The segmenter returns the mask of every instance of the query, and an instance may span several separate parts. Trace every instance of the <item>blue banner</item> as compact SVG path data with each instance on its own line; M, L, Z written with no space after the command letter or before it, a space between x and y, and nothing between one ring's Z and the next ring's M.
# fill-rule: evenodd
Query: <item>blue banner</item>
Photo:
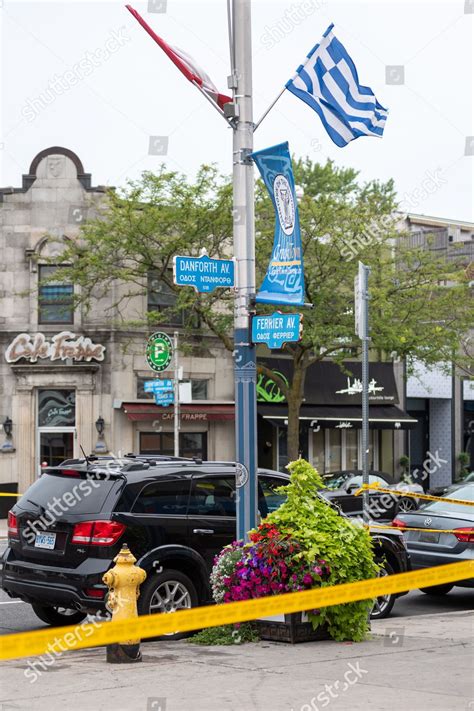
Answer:
M294 180L288 142L287 142L250 154L257 166L272 199L276 217L273 249L268 269L260 290L256 296L257 303L296 305L304 305L304 279L300 228Z

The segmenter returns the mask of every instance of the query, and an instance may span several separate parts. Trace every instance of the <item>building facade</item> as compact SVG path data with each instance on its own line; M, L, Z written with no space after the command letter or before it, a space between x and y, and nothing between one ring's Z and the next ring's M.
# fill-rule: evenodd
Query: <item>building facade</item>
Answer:
M104 188L91 185L91 176L85 172L78 156L64 148L54 147L43 151L35 157L21 187L1 189L0 282L2 308L0 319L0 421L3 425L0 446L0 482L3 491L23 491L34 480L44 463L52 465L72 456L81 456L81 451L120 454L135 452L173 454L174 408L156 406L152 393L145 392L144 383L157 375L147 366L145 346L149 332L141 329L126 330L113 327L112 294L95 301L88 312L74 305L73 298L77 288L74 284L54 283L55 269L60 276L62 250L66 240L77 239L82 221L94 214L104 197ZM180 454L212 459L230 459L234 450L233 360L216 339L200 337L200 356L179 356L183 383L189 383L185 402L181 406L180 429ZM159 299L158 290L148 291L145 284L143 297L136 297L130 308L135 314L138 308L145 314L150 305L147 299ZM179 319L159 328L172 336L179 327ZM44 276L50 280L42 285Z
M428 369L418 363L414 363L414 373L407 378L407 412L417 420L417 425L410 433L407 440L407 452L410 457L411 469L432 486L447 485L460 476L462 465L459 458L464 453L464 460L468 459L466 468L474 471L474 379L474 361L472 366L462 372L447 364ZM474 223L458 221L407 213L400 227L408 232L408 244L413 247L431 250L439 257L449 261L455 261L465 268L467 276L474 282Z

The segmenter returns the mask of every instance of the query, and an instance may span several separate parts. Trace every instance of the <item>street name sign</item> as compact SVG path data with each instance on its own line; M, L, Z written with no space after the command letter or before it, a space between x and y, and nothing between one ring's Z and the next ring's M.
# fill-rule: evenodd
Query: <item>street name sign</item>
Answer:
M144 392L161 392L172 391L174 386L172 380L168 379L159 380L160 379L150 380L144 382Z
M167 369L171 363L173 356L173 344L171 338L165 332L155 332L148 338L146 346L146 359L148 364L151 369L157 372L161 372Z
M197 292L204 293L212 292L217 288L229 288L234 287L235 281L235 267L233 259L213 259L205 255L198 257L176 255L173 259L173 268L174 284L181 286L193 286Z
M285 343L296 342L301 339L302 331L302 314L287 314L279 312L275 312L270 315L262 315L254 316L252 320L252 342L256 344L263 343L270 349L281 349Z
M173 392L155 392L154 395L156 404L161 406L165 406L165 407L174 403L174 396Z

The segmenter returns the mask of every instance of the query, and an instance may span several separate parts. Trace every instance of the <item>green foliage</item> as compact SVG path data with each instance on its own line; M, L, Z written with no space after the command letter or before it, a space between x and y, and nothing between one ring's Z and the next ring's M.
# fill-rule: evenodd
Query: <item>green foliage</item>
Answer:
M207 628L202 630L189 639L190 643L201 645L227 645L242 644L252 642L258 642L260 638L253 623L247 622L233 625L226 625Z
M390 359L392 352L411 363L414 358L428 365L454 361L462 367L469 356L467 344L461 345L474 320L474 304L469 291L469 282L461 263L453 259L448 262L429 249L414 249L396 227L397 202L393 181L361 183L355 170L339 167L329 160L322 166L307 159L294 160L295 181L304 191L299 207L305 273L306 301L314 304L314 309L305 310L302 342L285 346L285 351L293 360L293 377L288 384L276 376L275 381L288 402L289 458L298 457L298 420L308 366L327 357L339 363L360 356L360 340L354 336L353 285L359 258L370 267L370 311L372 355L379 360ZM233 290L217 289L212 294L198 294L190 287L175 287L172 277L172 258L176 253L198 256L202 247L213 257L232 257L232 188L230 178L220 175L214 166L202 166L194 181L163 166L156 174L146 172L139 181L129 182L122 191L109 191L104 205L96 207L96 217L84 224L80 240L68 242L62 257L67 265L62 277L80 287L77 299L86 307L94 300L105 298L104 309L108 322L146 331L169 321L169 316L184 312L187 337L181 341L187 349L201 348L203 333L218 337L230 352L234 347L232 335L234 300ZM271 200L261 181L256 182L256 255L257 285L261 283L272 251L274 213ZM176 302L163 309L143 312L143 297L147 292L147 275L152 271L176 296ZM258 305L261 312L274 311L274 306ZM259 371L272 378L272 373L259 363Z
M265 523L272 523L282 535L288 535L302 546L303 550L300 554L310 564L316 559L324 559L330 567L329 579L321 585L333 585L376 577L378 569L373 557L372 541L367 529L341 516L319 495L317 490L322 487L322 480L316 470L306 460L300 459L287 465L291 475L291 484L280 489L288 495L286 501L265 519ZM322 608L317 615L309 613L308 616L315 627L326 623L332 637L337 640L350 639L356 641L364 639L368 630L368 617L373 601L369 600Z

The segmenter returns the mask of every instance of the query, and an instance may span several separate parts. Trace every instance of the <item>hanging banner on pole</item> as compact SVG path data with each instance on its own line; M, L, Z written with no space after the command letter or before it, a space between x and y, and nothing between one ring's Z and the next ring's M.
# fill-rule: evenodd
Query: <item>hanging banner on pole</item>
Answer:
M263 150L251 153L251 157L257 166L272 199L276 217L273 249L268 269L260 290L256 296L256 301L260 303L290 305L304 305L304 279L301 240L296 193L288 142L286 142Z

